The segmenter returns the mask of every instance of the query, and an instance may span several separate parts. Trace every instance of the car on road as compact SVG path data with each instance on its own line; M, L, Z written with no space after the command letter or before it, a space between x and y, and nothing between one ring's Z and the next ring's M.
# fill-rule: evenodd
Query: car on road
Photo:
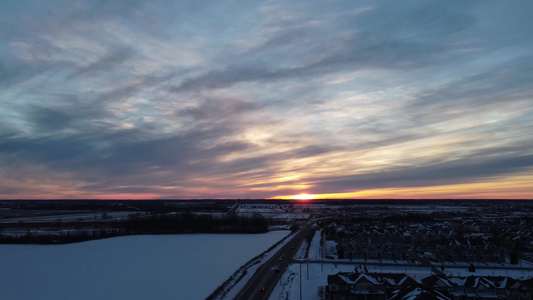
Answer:
M259 290L260 292L264 292L265 290L264 286L263 288L262 286Z

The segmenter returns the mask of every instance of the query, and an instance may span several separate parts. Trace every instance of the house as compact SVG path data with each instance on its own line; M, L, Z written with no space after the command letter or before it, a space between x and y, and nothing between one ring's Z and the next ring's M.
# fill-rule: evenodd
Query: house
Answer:
M357 237L351 237L342 239L340 243L343 249L344 257L347 258L381 259L402 259L405 252L405 247L403 243L403 234L399 233L393 234L387 232L383 233L373 233L375 234L366 233L362 234Z
M505 257L504 252L498 247L492 244L488 241L480 237L470 238L461 238L454 238L448 239L444 238L438 241L435 246L436 255L439 260L446 261L485 262L505 262Z
M520 281L509 277L481 276L457 277L449 277L449 278L433 275L426 278L422 279L422 283L431 289L449 294L452 299L467 300L499 299L522 300L531 300L531 291L529 287Z
M394 291L405 288L417 282L413 279L405 274L365 273L354 273L340 272L336 274L328 276L328 284L326 290L326 300L389 300L393 295Z

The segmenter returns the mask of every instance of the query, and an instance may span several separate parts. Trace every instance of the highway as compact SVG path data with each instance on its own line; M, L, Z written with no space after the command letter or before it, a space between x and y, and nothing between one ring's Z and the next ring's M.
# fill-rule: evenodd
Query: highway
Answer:
M267 261L260 267L258 269L241 291L235 298L237 300L246 300L253 299L257 300L264 299L262 300L268 299L273 290L290 263L291 263L300 245L306 236L311 230L310 225L306 225L299 232Z

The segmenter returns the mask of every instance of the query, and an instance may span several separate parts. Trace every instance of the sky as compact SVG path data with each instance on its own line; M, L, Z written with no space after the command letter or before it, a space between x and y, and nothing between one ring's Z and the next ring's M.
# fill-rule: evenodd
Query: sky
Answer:
M293 1L132 1L21 0L0 2L0 199L83 199L314 198L533 198L533 29L531 1L411 1Z

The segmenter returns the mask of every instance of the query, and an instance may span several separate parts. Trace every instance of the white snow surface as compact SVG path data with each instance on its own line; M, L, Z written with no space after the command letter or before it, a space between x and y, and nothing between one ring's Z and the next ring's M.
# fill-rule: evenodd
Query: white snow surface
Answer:
M294 254L294 259L298 259L303 260L306 258L305 255L308 244L306 240L303 240L295 255Z
M315 300L319 299L317 293L318 287L327 285L327 276L335 274L339 272L353 272L356 266L352 265L344 264L326 263L322 264L318 263L309 263L301 262L301 278L300 275L300 263L291 264L270 296L269 300L284 299L300 299L300 278L302 287L302 299ZM365 265L370 273L405 273L419 282L433 273L429 267L417 266L371 265ZM480 276L508 276L519 279L531 278L533 271L521 270L513 270L479 269L472 273L468 272L466 268L454 268L444 271L449 275L466 277L471 275Z
M506 269L484 268L476 268L476 272L471 272L466 268L445 268L444 272L449 276L460 277L467 277L472 275L475 276L506 276L511 277L517 279L528 279L533 277L533 270L529 269Z
M302 263L301 266L302 273L300 278L300 263L294 263L289 266L282 276L279 283L275 288L269 298L270 300L287 299L300 299L300 281L302 288L302 299L311 300L319 299L318 294L317 296L318 287L327 285L327 276L333 274L340 272L348 272L353 271L354 267L349 265L345 265L323 264L323 272L321 264L315 263ZM307 279L307 267L309 267L309 279Z
M336 241L326 240L325 243L326 247L325 252L326 252L326 256L331 256L335 258L336 259L338 259L336 247L337 246L337 242Z
M275 231L262 234L211 234L126 236L64 245L0 245L0 294L2 299L157 299L205 299L241 266L289 234L289 231Z
M310 250L309 251L308 255L310 260L317 260L322 259L322 247L320 246L321 236L321 231L317 230L311 242Z

